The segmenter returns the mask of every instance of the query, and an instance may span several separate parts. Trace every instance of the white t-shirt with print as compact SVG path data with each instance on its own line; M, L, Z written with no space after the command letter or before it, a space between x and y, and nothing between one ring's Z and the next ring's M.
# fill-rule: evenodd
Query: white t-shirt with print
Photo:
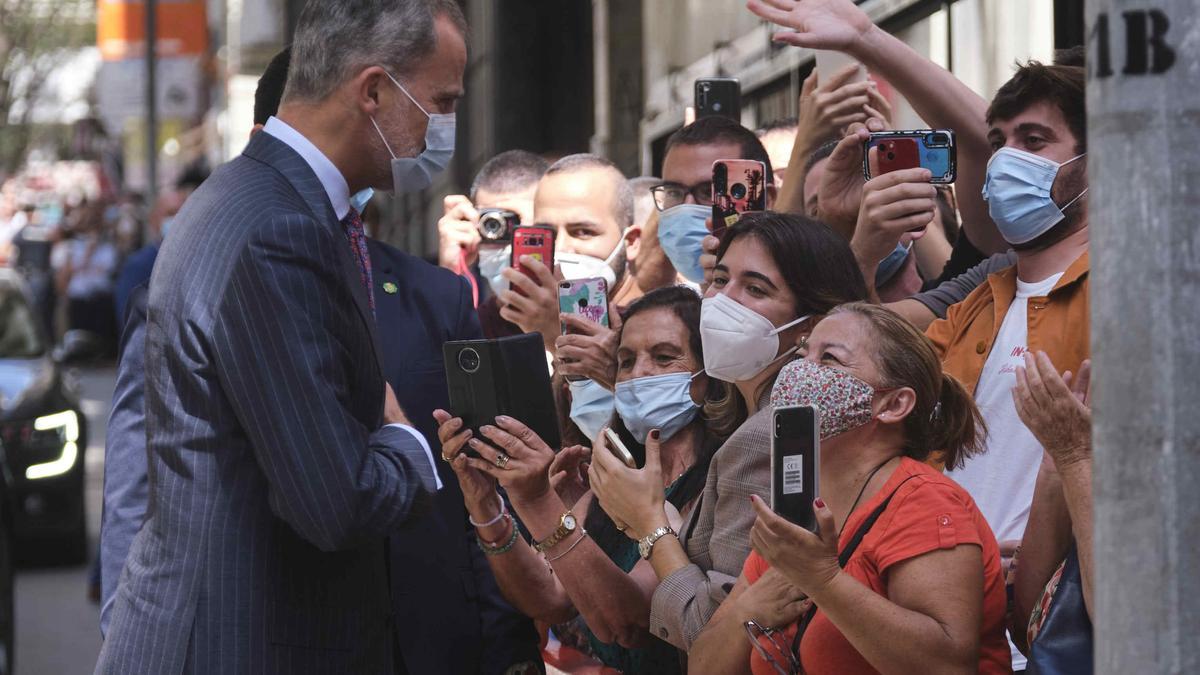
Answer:
M975 399L989 428L985 452L969 460L963 469L946 472L972 496L991 528L998 542L1022 539L1028 518L1038 471L1043 455L1043 448L1017 415L1012 395L1016 382L1016 367L1023 366L1028 336L1028 298L1047 296L1062 276L1061 272L1035 284L1018 281L1015 298L1008 310L985 365L975 392ZM1014 649L1014 670L1023 667L1025 659Z

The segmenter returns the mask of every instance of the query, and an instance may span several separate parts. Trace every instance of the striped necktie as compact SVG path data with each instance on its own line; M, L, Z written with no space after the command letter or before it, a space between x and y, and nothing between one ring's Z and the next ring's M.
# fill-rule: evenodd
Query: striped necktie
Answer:
M373 289L373 274L366 239L366 233L359 213L352 207L347 215L341 222L350 244L352 254L358 264L360 275L360 280L367 292L369 306L374 316L375 310L375 301Z

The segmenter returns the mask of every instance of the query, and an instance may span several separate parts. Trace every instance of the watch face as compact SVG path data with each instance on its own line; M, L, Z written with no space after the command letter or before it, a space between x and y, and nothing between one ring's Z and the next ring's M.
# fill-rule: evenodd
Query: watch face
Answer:
M571 531L575 530L576 526L576 521L573 515L567 514L563 519L563 526L566 530Z

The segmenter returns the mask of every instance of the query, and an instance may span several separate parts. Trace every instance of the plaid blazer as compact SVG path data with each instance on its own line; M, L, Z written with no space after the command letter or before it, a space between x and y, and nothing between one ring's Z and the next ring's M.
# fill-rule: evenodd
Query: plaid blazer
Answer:
M759 410L738 428L715 454L711 463L704 491L686 518L679 537L692 563L661 581L652 598L650 629L651 633L683 650L687 650L732 588L750 552L749 532L756 518L749 496L755 494L767 499L770 487L770 435L772 410L769 405L770 391L769 386L759 401Z

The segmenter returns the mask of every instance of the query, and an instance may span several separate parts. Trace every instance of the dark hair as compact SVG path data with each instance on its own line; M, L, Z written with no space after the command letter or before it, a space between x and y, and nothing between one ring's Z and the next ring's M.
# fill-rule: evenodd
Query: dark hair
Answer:
M949 469L961 468L966 460L982 451L987 433L985 422L971 395L957 379L945 372L932 344L925 335L898 314L881 306L864 303L852 303L836 308L831 314L847 313L856 315L867 322L877 339L873 341L874 361L882 376L881 386L886 388L909 387L916 393L916 403L904 422L904 455L923 462L938 451L945 465Z
M808 175L816 164L830 157L836 148L840 141L836 140L830 140L820 145L806 160L804 164L800 179L801 192L803 192L803 184L807 179ZM807 200L808 196L801 194L802 199Z
M702 298L689 288L680 286L670 286L655 289L633 303L622 314L623 323L644 312L659 309L669 309L687 328L689 335L689 346L698 360L703 363L702 347L699 327ZM677 481L667 501L680 510L703 490L712 458L721 443L745 419L719 420L715 423L709 415L709 406L705 404L705 432L694 463ZM599 505L599 501L594 499L589 508L584 525L589 534L600 548L606 552L631 543ZM630 434L618 416L614 415L610 426L621 438L641 467L645 461L645 447ZM710 377L710 398L714 387L723 388L727 385Z
M794 132L798 127L799 123L798 117L792 116L773 120L761 125L757 130L756 134L760 139L771 132L780 131L790 131Z
M1035 61L1019 64L1016 74L998 90L985 116L989 125L998 120L1010 120L1026 110L1032 105L1043 102L1056 106L1062 113L1071 131L1077 140L1076 154L1086 152L1087 147L1086 74L1081 53L1077 49L1056 53L1055 63L1048 65Z
M473 201L480 189L496 193L510 193L519 192L534 187L550 167L550 163L538 155L522 150L510 150L497 155L485 163L478 172L471 186L469 195Z
M808 314L824 315L843 303L867 300L868 293L858 265L847 240L823 223L798 214L788 214L766 211L745 214L734 226L729 228L717 252L718 261L722 260L733 242L746 237L758 239L771 254L785 282L797 300L796 316Z
M759 138L754 132L727 118L715 116L701 118L677 131L669 137L666 146L666 153L679 144L690 146L727 144L736 145L740 148L739 157L730 159L744 159L762 161L766 167L765 184L771 185L774 181L772 166L765 148Z
M255 93L253 120L255 125L265 125L269 118L277 113L287 81L291 57L290 45L274 56L259 79Z

